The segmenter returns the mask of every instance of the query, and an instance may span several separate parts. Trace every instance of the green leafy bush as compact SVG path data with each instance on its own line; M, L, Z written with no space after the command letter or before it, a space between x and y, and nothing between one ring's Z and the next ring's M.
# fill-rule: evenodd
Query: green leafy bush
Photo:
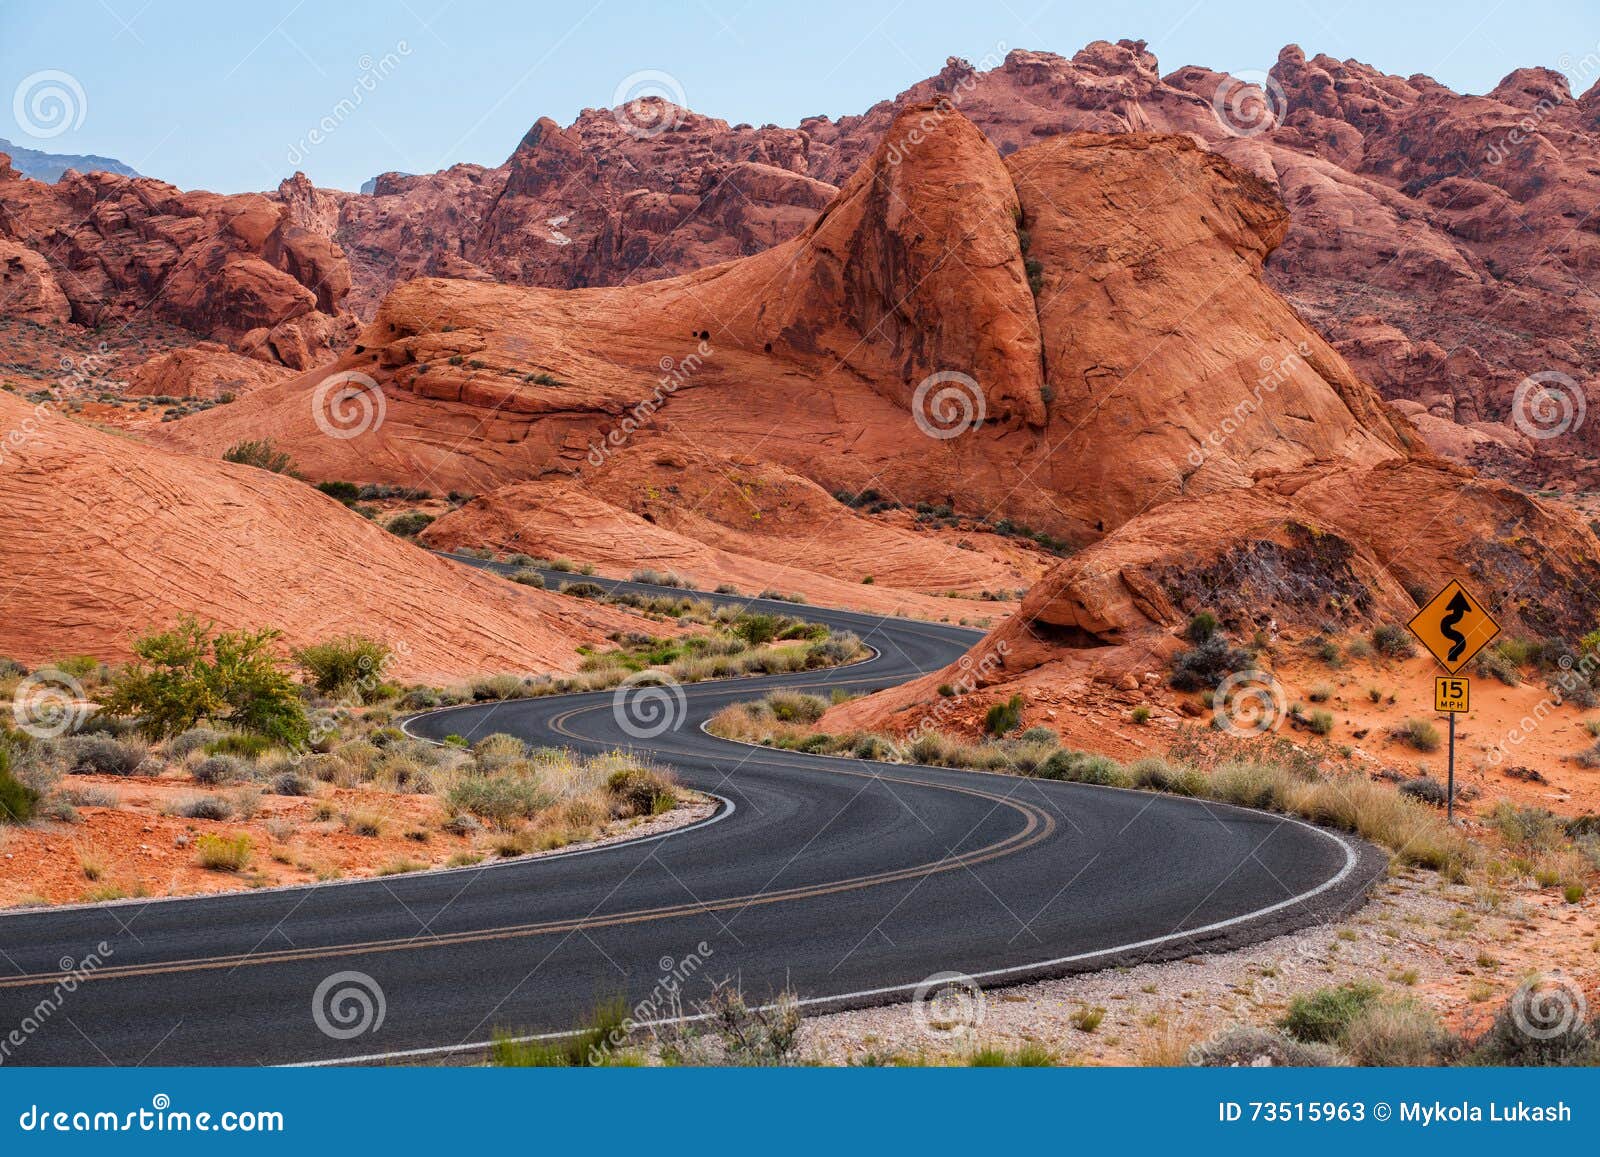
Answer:
M172 629L143 636L134 643L135 660L123 668L102 700L102 708L113 715L137 716L145 733L156 739L177 736L203 719L229 723L236 728L288 745L302 744L309 735L309 724L296 687L269 648L281 635L276 630L213 632L212 627L186 615Z
M280 474L293 474L293 462L289 453L278 450L269 439L240 441L228 448L222 456L225 461L246 465Z
M12 774L10 766L10 751L0 746L0 824L11 823L25 823L32 817L40 798L39 793L20 781Z
M305 671L315 689L325 694L348 694L365 703L376 699L382 683L382 674L392 654L392 649L385 643L366 636L350 634L299 649L293 653L294 661Z
M422 512L413 511L394 516L386 525L386 529L397 536L405 538L413 538L435 521L435 517Z

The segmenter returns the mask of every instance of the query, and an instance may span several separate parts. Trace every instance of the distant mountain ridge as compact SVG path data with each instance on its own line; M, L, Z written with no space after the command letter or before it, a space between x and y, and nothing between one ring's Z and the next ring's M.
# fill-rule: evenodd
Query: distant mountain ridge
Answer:
M27 148L0 138L0 152L9 154L17 171L33 179L55 184L68 169L84 172L102 171L132 177L141 176L134 168L116 159L95 155L55 154Z

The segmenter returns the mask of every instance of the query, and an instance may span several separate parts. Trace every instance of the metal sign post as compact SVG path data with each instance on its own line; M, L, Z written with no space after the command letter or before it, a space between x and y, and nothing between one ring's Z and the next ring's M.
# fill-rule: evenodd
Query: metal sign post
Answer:
M1447 820L1454 823L1456 714L1470 710L1470 680L1456 673L1499 633L1500 628L1488 611L1457 581L1453 580L1415 615L1408 626L1424 646L1450 674L1435 678L1435 712L1448 715L1449 737L1447 783Z

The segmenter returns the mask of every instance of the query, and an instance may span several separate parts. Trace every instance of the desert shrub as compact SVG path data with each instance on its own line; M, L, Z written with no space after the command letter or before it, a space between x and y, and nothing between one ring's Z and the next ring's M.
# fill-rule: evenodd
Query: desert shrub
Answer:
M230 446L222 456L225 461L246 465L280 474L293 474L293 461L288 453L277 449L270 439L243 440Z
M224 737L224 732L204 727L195 727L182 732L168 739L164 746L165 754L174 759L181 759L194 751L201 750Z
M1372 630L1370 637L1371 646L1381 655L1391 658L1406 658L1415 653L1415 647L1409 631L1402 626L1395 624L1382 624Z
M233 810L228 801L222 797L214 795L194 795L179 798L168 808L172 814L181 818L219 821L231 818Z
M1273 764L1250 760L1233 760L1218 766L1210 776L1208 795L1220 801L1246 807L1279 811L1288 809L1291 780L1282 769Z
M1340 985L1328 987L1294 997L1277 1025L1294 1038L1306 1042L1336 1044L1343 1042L1352 1023L1378 1001L1382 991L1376 983L1362 981L1352 981Z
M341 814L340 820L346 830L357 836L374 838L382 835L385 825L385 818L380 812L364 809L352 809Z
M1206 781L1204 775L1195 769L1184 765L1174 765L1159 757L1147 757L1138 760L1128 766L1127 771L1129 786L1184 796L1200 796L1206 794Z
M1471 1044L1463 1060L1470 1065L1503 1067L1592 1066L1600 1064L1600 1026L1577 1015L1573 998L1559 989L1548 993L1545 982L1537 978L1524 983L1497 1014L1489 1029ZM1537 1035L1523 1028L1524 1021L1539 1030Z
M275 774L268 782L268 788L272 794L291 797L303 797L313 794L315 781L297 771L289 770Z
M1191 691L1217 687L1230 673L1250 667L1252 660L1248 652L1230 646L1221 634L1213 634L1192 648L1179 654L1174 661L1170 682L1176 690Z
M1106 786L1128 786L1130 781L1128 774L1115 760L1103 755L1073 750L1060 750L1049 757L1035 772L1038 778L1069 781Z
M251 839L246 833L231 837L208 833L198 837L196 841L196 862L202 867L210 870L236 872L244 870L251 861L253 848Z
M1568 833L1567 827L1551 812L1543 808L1518 806L1507 801L1500 801L1490 814L1488 822L1508 844L1534 849L1549 850L1557 847Z
M413 511L393 516L384 527L391 533L404 538L413 538L435 521L435 516L418 511Z
M1407 796L1433 806L1444 806L1447 801L1447 789L1434 778L1426 775L1408 779L1399 784L1397 790Z
M209 786L215 786L238 782L249 777L249 767L239 758L227 755L216 755L204 759L192 769L191 774L196 783Z
M1190 1064L1204 1067L1255 1067L1260 1066L1327 1067L1340 1064L1342 1058L1336 1049L1324 1044L1302 1042L1273 1029L1242 1026L1235 1026L1190 1050Z
M807 667L819 667L836 666L851 662L860 656L862 649L861 641L852 633L838 633L831 635L826 639L813 643L806 651L805 663Z
M546 585L545 577L536 570L528 568L521 568L512 573L510 577L511 581L519 584L537 589L544 589Z
M465 813L499 828L510 829L520 820L530 818L554 802L555 796L546 789L537 777L505 773L460 779L449 787L445 796L445 803L452 813Z
M187 615L169 630L145 635L134 643L135 660L121 670L101 705L112 714L138 717L145 732L154 738L173 737L191 728L201 719L217 720L285 744L301 743L308 737L309 725L297 689L270 650L280 633L272 630L213 633L212 628Z
M677 802L671 781L662 773L650 768L636 767L620 769L612 773L606 781L606 788L613 798L613 813L622 819L630 816L659 814L672 808Z
M780 721L809 723L819 720L829 707L828 701L819 696L787 691L779 691L771 694L765 700L768 709L774 718Z
M524 760L528 753L527 745L520 739L507 733L492 733L472 745L471 750L479 770L494 771L516 761Z
M1146 705L1138 705L1131 710L1130 717L1131 721L1136 724L1143 725L1148 723L1152 715L1152 711L1150 707Z
M1324 737L1332 732L1335 722L1335 718L1331 711L1317 708L1304 717L1306 726L1315 734Z
M577 582L573 583L564 583L559 589L561 593L584 599L598 599L604 597L605 591L599 584L588 582Z
M1185 629L1185 636L1191 643L1198 644L1203 643L1217 633L1219 626L1219 622L1215 614L1209 611L1203 610L1191 617Z
M1345 1029L1342 1042L1344 1050L1358 1065L1381 1067L1415 1067L1434 1064L1450 1046L1450 1038L1441 1027L1436 1016L1427 1006L1412 1000L1391 1000L1370 1004L1352 1018Z
M894 748L886 741L880 737L872 735L862 735L853 741L851 752L855 758L874 761L887 761L895 754Z
M120 806L121 798L114 790L96 785L87 785L78 787L69 787L62 793L67 802L74 807L91 807L116 808Z
M209 755L221 755L236 756L248 759L257 759L270 748L271 744L264 736L239 733L225 733L204 745L205 752Z
M991 705L985 716L985 731L992 736L1001 737L1020 726L1024 701L1020 693L1003 702Z
M500 674L476 680L470 685L470 696L475 701L501 701L520 697L525 694L527 685L523 677L512 674Z
M361 488L353 483L346 481L331 480L318 483L316 489L342 503L349 505L357 501L361 495Z
M33 815L40 798L39 793L19 780L12 772L10 752L4 746L0 746L0 824L10 823L18 824L27 822Z
M366 703L377 699L376 691L382 681L381 675L393 652L388 644L357 634L351 634L299 649L293 652L294 661L305 671L312 685L323 694L349 693Z
M1522 682L1520 670L1516 664L1497 648L1486 648L1473 661L1474 673L1482 677L1493 677L1507 686L1516 687Z
M1440 738L1438 728L1430 721L1418 718L1411 718L1395 730L1395 737L1407 743L1418 751L1430 752L1439 748Z
M751 1007L737 988L726 983L717 987L709 999L696 1005L697 1017L657 1030L656 1035L663 1060L674 1065L760 1067L792 1065L797 1060L803 1016L796 994L787 990L767 1005Z
M547 1039L520 1039L503 1031L496 1031L490 1053L490 1064L497 1067L589 1067L604 1064L609 1057L612 1044L625 1036L631 1016L626 998L620 996L598 1003L575 1032Z
M144 745L131 741L113 739L104 735L70 736L63 740L63 748L68 760L67 770L72 774L98 774L128 776L136 774L149 754Z

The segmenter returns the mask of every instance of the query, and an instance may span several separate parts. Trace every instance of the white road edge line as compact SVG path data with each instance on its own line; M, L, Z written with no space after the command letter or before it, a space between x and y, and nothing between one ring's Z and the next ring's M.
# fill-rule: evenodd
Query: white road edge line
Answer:
M1265 816L1274 820L1299 826L1335 843L1345 853L1345 863L1339 872L1314 888L1259 909L1198 927L1129 943L970 975L973 980L992 980L1067 965L1180 940L1189 939L1252 921L1307 901L1343 883L1357 867L1360 859L1350 841L1343 836L1295 817L1215 801L1190 799L1196 807L1208 804ZM448 1046L425 1047L342 1058L290 1063L279 1067L334 1067L441 1056L487 1049L495 1042L488 1040ZM915 992L922 982L916 982L802 999L797 1002L801 1007ZM677 1018L633 1022L636 1029L702 1020L705 1014ZM573 1031L522 1035L505 1039L519 1043L575 1036ZM1144 795L1162 795L1135 789L1085 785L1105 790L1133 792ZM763 747L738 740L723 740L730 743ZM1185 800L1189 797L1167 796L1174 800ZM977 772L995 775L1003 773Z

